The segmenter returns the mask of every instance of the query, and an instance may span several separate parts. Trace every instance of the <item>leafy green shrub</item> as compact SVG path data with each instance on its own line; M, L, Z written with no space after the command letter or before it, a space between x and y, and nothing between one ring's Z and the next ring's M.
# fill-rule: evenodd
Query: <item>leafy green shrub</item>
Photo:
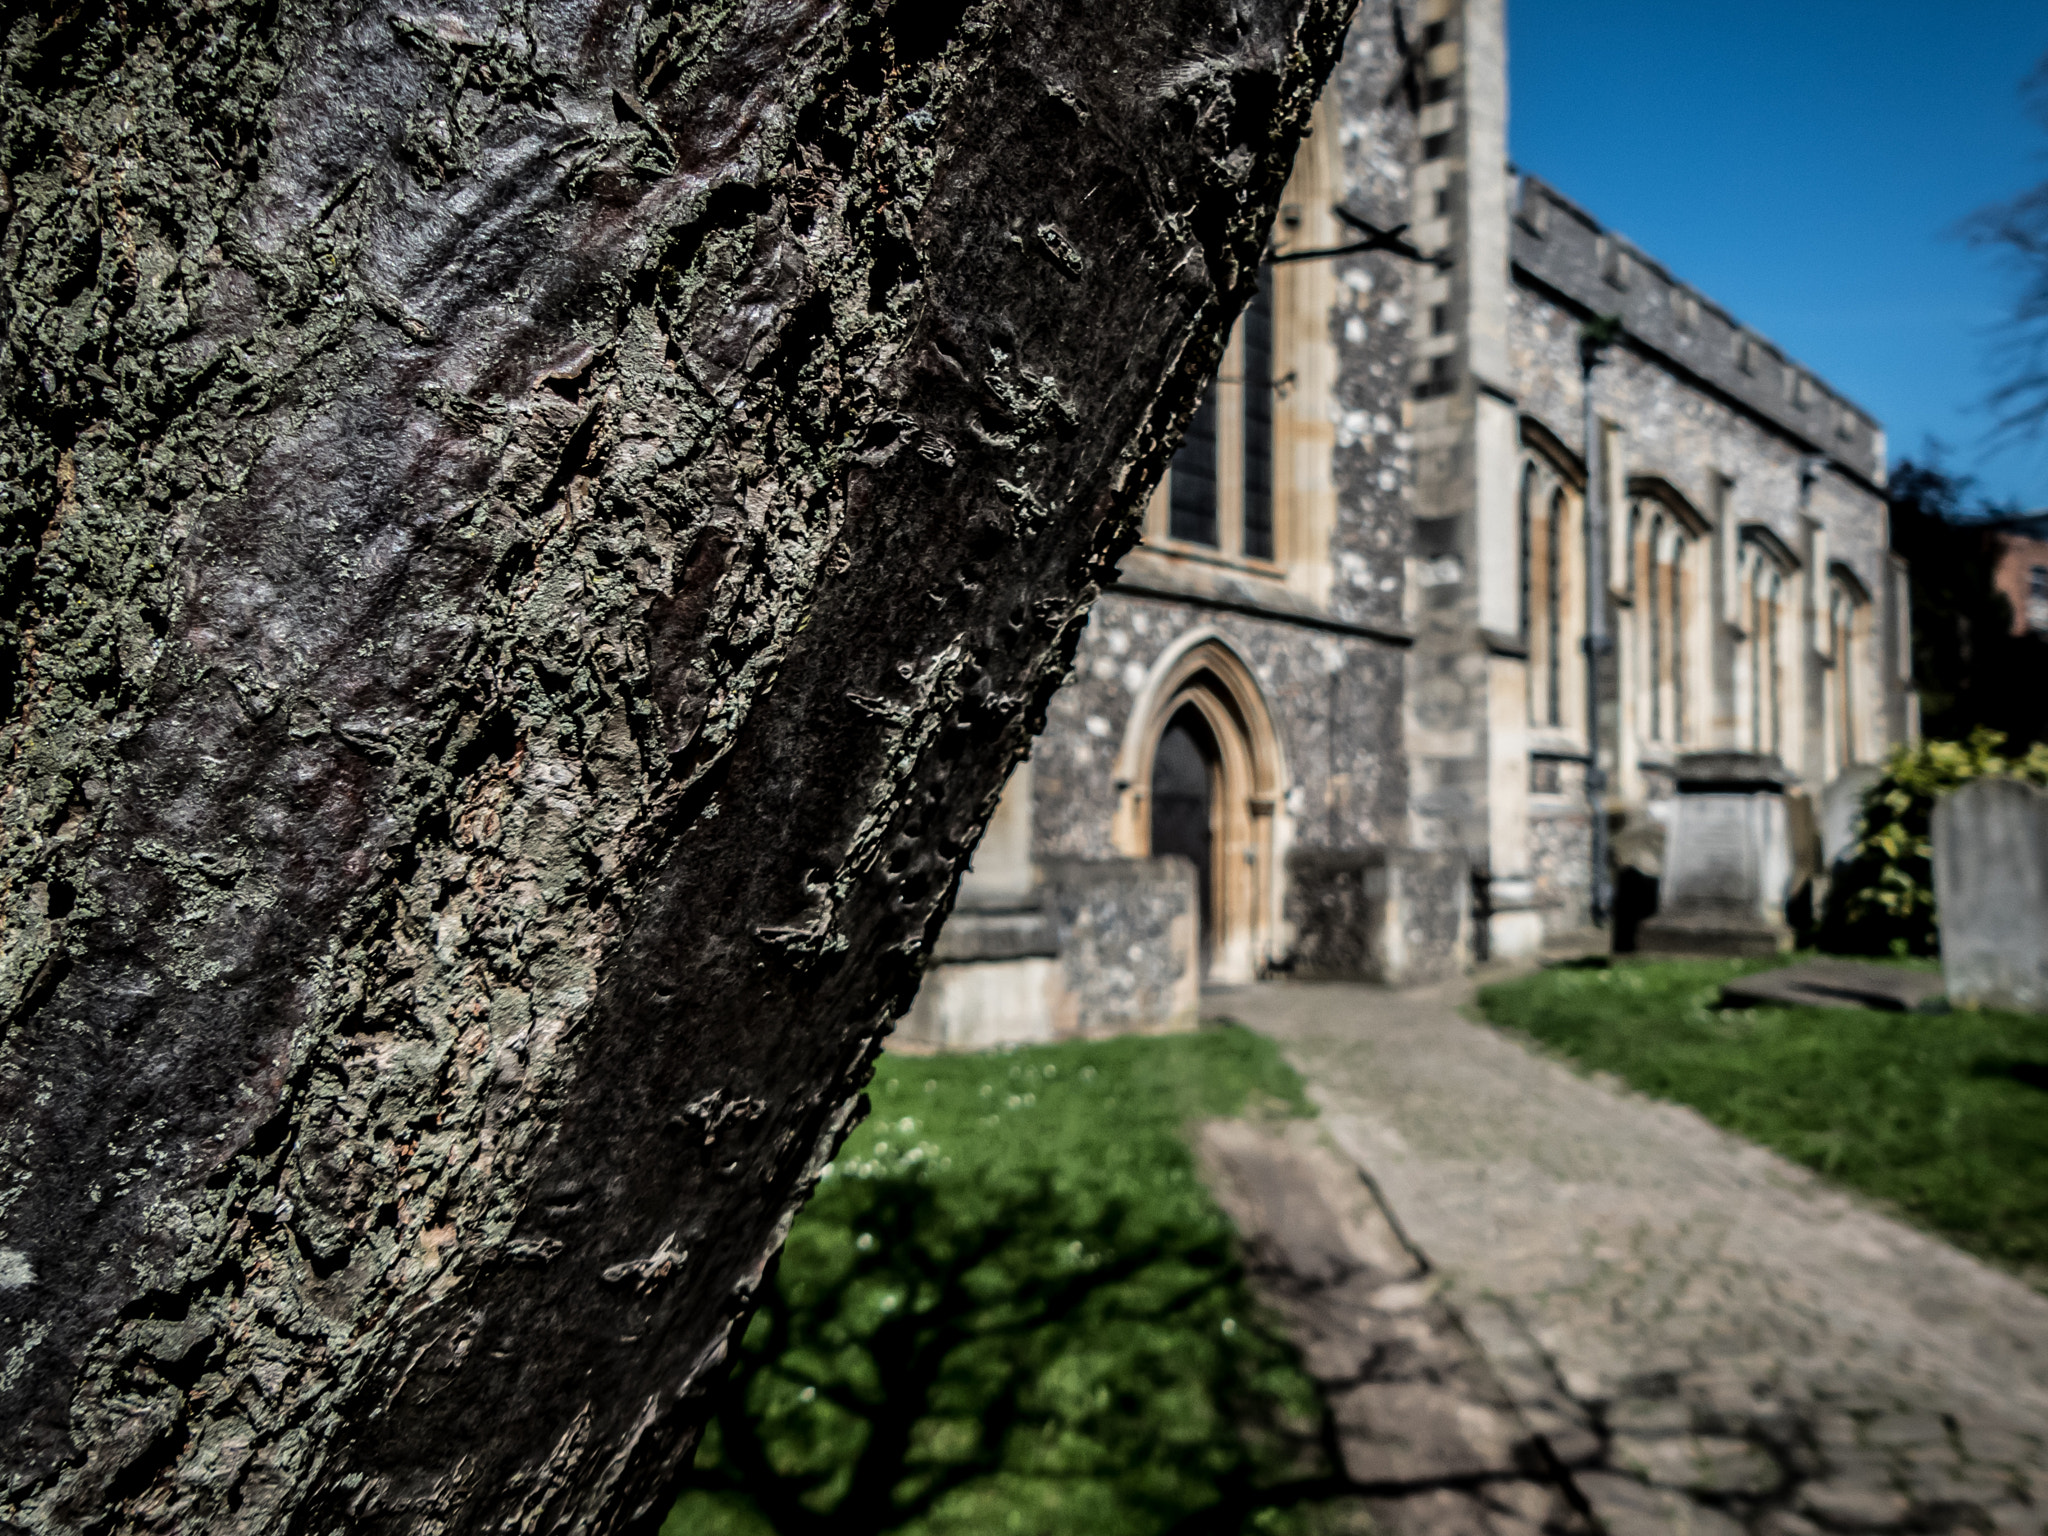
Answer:
M693 1483L663 1529L667 1536L848 1536L1024 1531L1094 1536L1294 1530L1341 1479L1321 1451L1324 1409L1289 1347L1264 1326L1244 1286L1231 1226L1200 1183L1181 1129L1188 1120L1239 1111L1249 1098L1273 1113L1304 1113L1300 1085L1265 1039L1231 1028L961 1057L884 1057L870 1091L874 1106L795 1225L702 1446Z
M1938 915L1935 909L1931 856L1931 819L1937 798L1980 776L2009 776L2048 785L2048 744L2035 744L2024 757L2014 758L1999 751L2006 739L2000 732L1979 728L1965 741L1926 741L1894 750L1883 777L1865 795L1859 839L1834 876L1820 931L1820 947L1838 953L1930 955L1938 953Z

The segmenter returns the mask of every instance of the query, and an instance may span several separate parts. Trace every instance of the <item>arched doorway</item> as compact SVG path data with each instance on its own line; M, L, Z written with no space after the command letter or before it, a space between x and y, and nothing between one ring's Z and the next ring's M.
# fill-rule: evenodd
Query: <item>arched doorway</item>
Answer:
M1214 941L1215 834L1216 782L1220 772L1220 753L1213 734L1198 708L1185 703L1168 723L1154 754L1151 784L1151 852L1154 857L1177 854L1190 859L1197 872L1200 948L1204 968L1208 968Z
M1204 979L1228 984L1253 980L1273 956L1279 925L1279 865L1286 844L1280 811L1283 777L1277 738L1256 681L1246 665L1220 636L1210 632L1185 637L1157 662L1137 701L1117 764L1122 798L1114 836L1119 849L1132 856L1185 855L1197 869Z

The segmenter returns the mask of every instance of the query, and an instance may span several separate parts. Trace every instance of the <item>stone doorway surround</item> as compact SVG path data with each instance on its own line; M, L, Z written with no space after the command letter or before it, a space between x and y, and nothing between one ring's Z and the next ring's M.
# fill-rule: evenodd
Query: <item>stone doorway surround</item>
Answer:
M1111 832L1117 851L1130 858L1153 856L1150 796L1156 751L1164 734L1182 709L1194 709L1208 728L1217 751L1209 880L1213 934L1206 979L1223 985L1252 981L1276 954L1282 894L1280 874L1288 840L1284 803L1286 776L1279 739L1259 684L1239 654L1215 630L1199 629L1183 636L1158 659L1133 705L1115 769L1120 798Z

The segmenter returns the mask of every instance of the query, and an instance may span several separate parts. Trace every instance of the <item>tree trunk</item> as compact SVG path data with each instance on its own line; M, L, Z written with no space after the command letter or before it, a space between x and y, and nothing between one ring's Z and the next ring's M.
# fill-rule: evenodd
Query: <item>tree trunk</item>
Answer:
M374 7L301 0L55 2L7 19L0 258L9 335L0 457L6 707L0 1165L0 1521L18 1531L607 1531L660 1518L727 1350L918 971L1000 783L1031 732L1251 283L1278 189L1345 20L1340 0L1176 0L1143 8L1053 0L713 0L694 8L573 0Z

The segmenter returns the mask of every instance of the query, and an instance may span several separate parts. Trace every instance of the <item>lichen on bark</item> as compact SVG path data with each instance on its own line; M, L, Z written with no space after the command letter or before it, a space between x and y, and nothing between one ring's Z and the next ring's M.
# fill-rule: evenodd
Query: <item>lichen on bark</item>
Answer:
M1184 0L1138 11L1043 4L461 0L442 8L165 0L11 11L5 21L0 552L7 698L0 904L0 1398L7 1405L1 1518L20 1531L614 1530L649 1518L687 1455L703 1395L935 934L959 872L1252 282L1272 205L1345 18L1329 0Z

